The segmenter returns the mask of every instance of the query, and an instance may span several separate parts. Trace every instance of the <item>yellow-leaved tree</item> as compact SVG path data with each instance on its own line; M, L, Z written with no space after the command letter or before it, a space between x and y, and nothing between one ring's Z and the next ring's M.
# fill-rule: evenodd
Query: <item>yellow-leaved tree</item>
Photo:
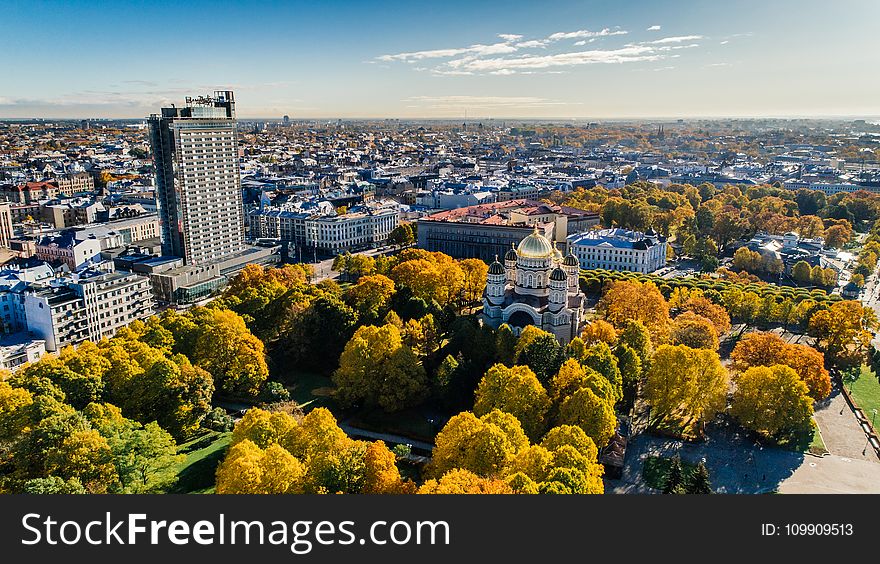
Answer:
M511 414L519 420L527 436L534 440L538 438L546 428L546 417L550 402L546 391L538 380L533 371L526 366L515 366L511 368L499 363L490 368L477 386L474 414L481 417L495 409Z
M784 365L758 366L749 368L735 379L736 385L732 405L732 413L743 426L765 436L779 439L791 436L809 429L813 410L808 388L793 369Z
M701 426L712 419L726 404L726 396L729 386L729 376L715 351L691 348L684 345L663 345L656 350L642 390L643 396L649 404L651 424L661 426L676 426L684 432L695 430L701 433Z

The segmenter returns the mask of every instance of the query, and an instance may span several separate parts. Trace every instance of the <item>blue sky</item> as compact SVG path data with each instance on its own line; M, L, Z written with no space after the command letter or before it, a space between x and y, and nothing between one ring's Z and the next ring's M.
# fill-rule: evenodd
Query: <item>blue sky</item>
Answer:
M431 2L363 1L263 2L187 1L117 2L0 0L0 117L142 117L185 96L229 88L235 90L239 117L345 117L594 118L738 116L880 116L880 4L877 0L673 1L435 1Z

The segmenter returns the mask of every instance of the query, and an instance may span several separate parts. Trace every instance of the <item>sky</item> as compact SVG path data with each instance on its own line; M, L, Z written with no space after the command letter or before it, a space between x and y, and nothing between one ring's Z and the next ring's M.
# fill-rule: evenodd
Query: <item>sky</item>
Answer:
M149 2L0 0L0 118L141 118L185 97L234 89L239 118L454 118L625 119L629 118L842 116L872 118L880 115L880 0L754 0L478 1L246 1L154 0Z

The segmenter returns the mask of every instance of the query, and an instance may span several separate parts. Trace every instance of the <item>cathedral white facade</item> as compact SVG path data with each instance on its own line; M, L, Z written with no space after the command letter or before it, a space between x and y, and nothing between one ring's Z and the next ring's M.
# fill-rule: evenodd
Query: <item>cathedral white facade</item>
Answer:
M556 336L559 343L566 344L579 334L583 323L584 296L580 291L578 281L580 267L578 259L572 253L565 257L535 228L534 232L521 241L516 249L511 248L505 256L503 266L497 259L489 266L483 302L483 322L496 328L506 323L517 336L527 325L533 325Z

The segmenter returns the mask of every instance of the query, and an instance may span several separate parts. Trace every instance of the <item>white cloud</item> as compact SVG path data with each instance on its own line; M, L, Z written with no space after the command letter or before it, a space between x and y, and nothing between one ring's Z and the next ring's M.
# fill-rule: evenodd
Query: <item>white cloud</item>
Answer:
M612 30L608 28L605 28L599 31L581 30L570 32L559 32L551 34L548 39L552 41L556 41L566 39L574 39L611 36L628 34L628 32L624 30Z
M516 43L515 46L519 48L545 48L549 42L548 40L544 39L542 40L530 40L522 42Z
M646 31L657 31L661 30L661 26L659 25L653 25L646 29Z
M564 66L573 66L591 64L615 64L644 61L653 61L663 58L654 47L633 45L611 50L595 50L572 52L541 56L530 55L512 58L494 58L482 59L464 58L450 61L446 63L450 68L479 72L489 72L504 69L537 69Z
M731 63L725 62L721 62L717 63L712 63L705 65L708 67L727 67L732 66Z
M720 42L720 45L725 45L729 43L728 39Z
M596 64L620 64L640 62L651 62L678 58L678 50L692 49L701 46L696 41L705 38L701 35L685 35L664 37L653 41L629 43L617 48L583 48L604 37L626 35L628 31L617 28L604 28L596 31L582 29L574 31L553 33L542 39L531 39L520 41L524 36L516 34L498 34L503 41L491 44L476 44L466 47L416 51L382 55L376 61L414 63L429 59L445 59L428 66L415 66L420 70L429 70L434 76L456 76L484 74L501 75L559 72L566 72L560 68ZM547 53L517 53L522 49L547 49ZM565 46L564 40L573 40L573 47L581 48L576 50ZM653 26L655 32L661 26Z
M678 36L668 37L648 42L649 44L656 45L660 45L674 43L679 43L689 41L699 40L705 37L701 35L687 35L685 36Z
M378 57L378 60L389 62L394 61L410 61L435 58L444 58L453 57L461 55L475 55L479 56L509 53L515 52L517 48L505 42L488 45L480 44L471 45L470 47L429 50L385 55Z
M441 76L460 76L473 75L474 73L470 71L452 70L432 69L430 73Z

